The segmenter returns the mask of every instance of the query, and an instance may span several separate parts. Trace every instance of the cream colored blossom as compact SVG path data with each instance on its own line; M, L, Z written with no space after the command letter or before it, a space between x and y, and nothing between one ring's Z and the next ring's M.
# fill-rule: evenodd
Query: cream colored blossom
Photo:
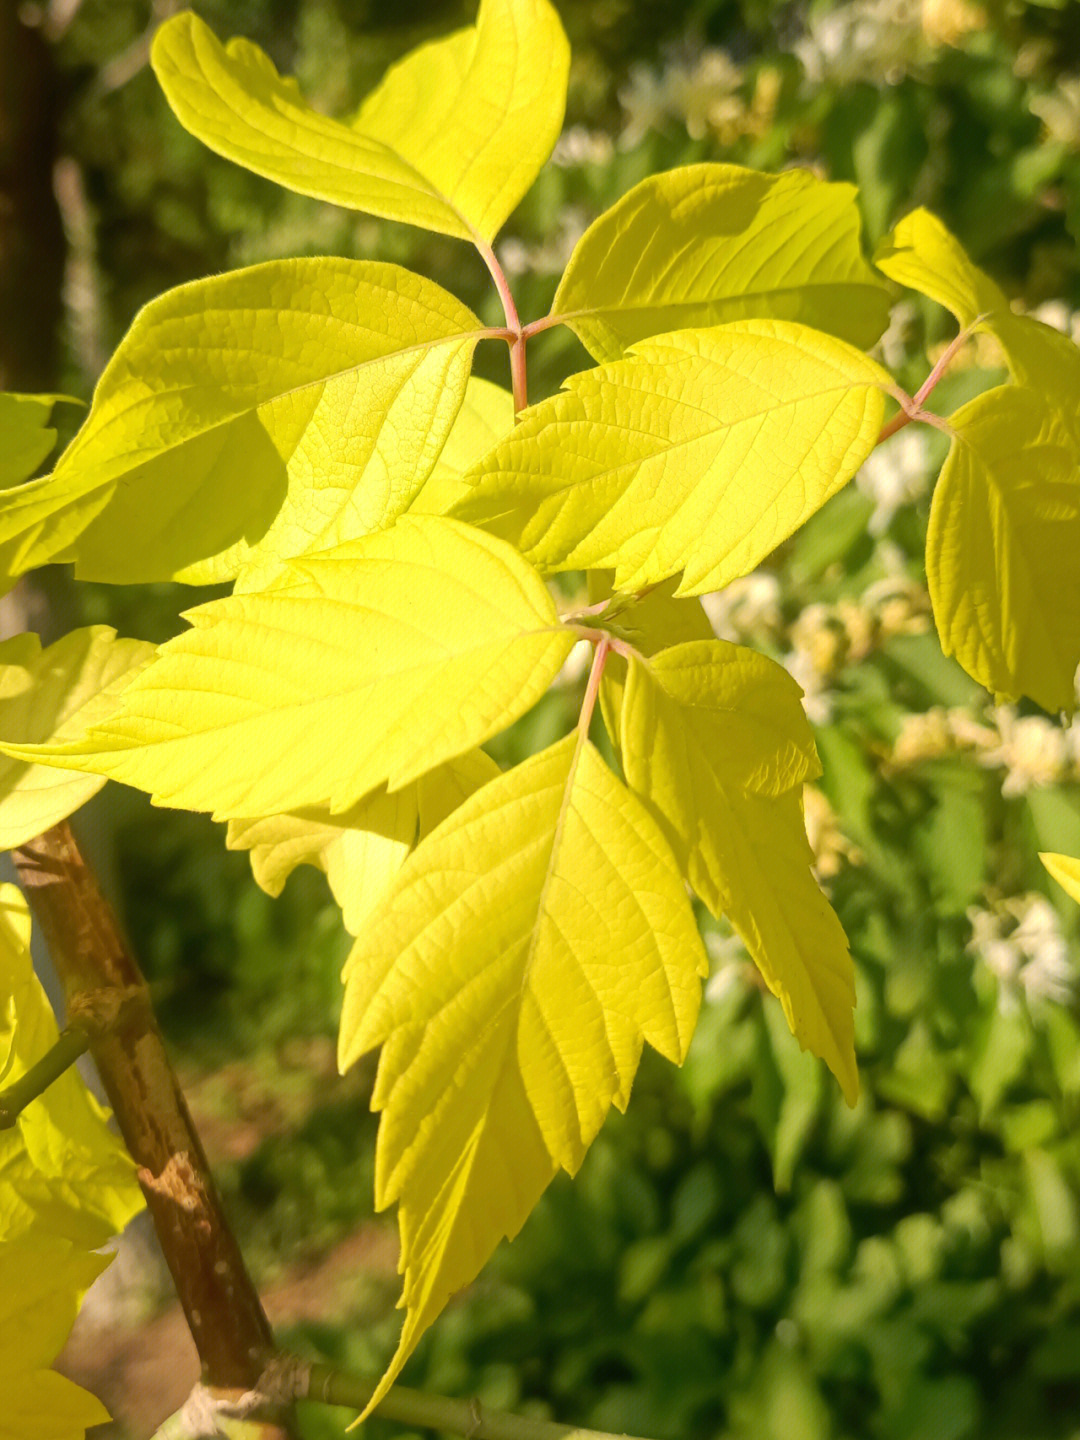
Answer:
M1001 787L1003 796L1010 797L1024 794L1031 788L1055 784L1066 777L1071 763L1070 744L1061 726L1042 716L1019 717L1011 706L997 706L993 713L999 736L999 743L980 754L980 763L989 768L1003 768L1007 771Z

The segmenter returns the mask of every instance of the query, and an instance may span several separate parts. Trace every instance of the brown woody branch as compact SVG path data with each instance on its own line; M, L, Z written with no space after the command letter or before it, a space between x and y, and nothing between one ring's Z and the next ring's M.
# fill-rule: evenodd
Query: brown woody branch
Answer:
M78 1013L111 992L123 996L112 1027L92 1038L91 1052L129 1152L139 1168L138 1174L168 1267L200 1358L204 1385L217 1392L246 1391L256 1383L274 1350L270 1326L222 1208L204 1153L161 1039L144 977L121 936L114 912L101 894L68 825L63 822L15 852L13 858L26 896L44 933L71 1012ZM289 1433L276 1427L265 1432L266 1440Z

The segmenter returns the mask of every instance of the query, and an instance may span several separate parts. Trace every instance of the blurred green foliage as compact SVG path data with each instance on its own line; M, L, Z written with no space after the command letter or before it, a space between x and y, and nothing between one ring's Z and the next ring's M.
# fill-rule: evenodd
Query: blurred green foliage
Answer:
M438 1324L405 1373L407 1382L619 1432L739 1440L996 1440L1080 1437L1080 1021L1075 968L1080 918L1035 859L1038 848L1080 853L1080 737L1027 708L995 707L937 647L921 570L929 482L944 454L936 436L897 438L764 569L710 606L719 633L758 645L789 665L806 690L826 773L807 810L821 872L857 957L863 1100L849 1112L820 1067L799 1052L732 936L705 921L716 966L697 1039L681 1073L647 1056L628 1115L608 1123L575 1182L557 1181L524 1231ZM573 240L591 219L649 172L698 160L730 160L772 170L795 163L859 184L870 243L917 203L936 211L1009 294L1080 334L1080 4L984 1L561 0L575 54L566 135L499 245L525 320L545 314ZM302 1065L333 1037L346 941L319 876L307 871L271 902L207 818L166 814L127 794L109 812L124 916L155 985L166 1027L209 1115L254 1124L259 1140L222 1162L219 1174L246 1251L264 1279L378 1221L370 1211L373 1122L363 1106L369 1071L346 1086ZM55 47L68 92L64 146L80 167L87 224L70 226L78 262L64 387L84 394L140 304L182 280L282 254L340 253L394 260L432 275L496 323L499 311L481 264L466 247L291 196L207 153L172 120L138 49L151 17L145 0L85 0ZM472 16L462 0L197 0L195 7L221 34L248 34L330 112L347 111L398 54ZM379 1368L396 1340L393 1276L372 1270L286 1341L362 1370ZM156 640L178 629L177 610L202 596L165 585L132 592L86 586L80 616ZM884 351L900 382L914 392L953 323L931 304L899 305ZM498 749L504 763L556 738L578 706L572 682L519 724ZM556 329L530 346L530 395L540 399L587 359L571 335ZM991 352L951 372L933 400L945 412L997 379ZM341 1433L341 1417L309 1409L302 1421L311 1440ZM504 353L483 348L480 372L508 383Z

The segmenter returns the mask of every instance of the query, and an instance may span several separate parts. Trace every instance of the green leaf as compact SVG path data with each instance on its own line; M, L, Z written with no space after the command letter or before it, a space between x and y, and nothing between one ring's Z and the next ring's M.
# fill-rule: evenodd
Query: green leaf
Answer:
M863 350L874 344L887 324L891 296L862 256L855 186L821 181L807 171L789 170L774 177L728 164L698 164L655 175L638 184L591 225L576 245L552 305L552 315L561 315L598 361L619 358L632 343L661 332L714 325L753 316L795 321L836 335Z
M1041 852L1040 858L1049 873L1076 902L1080 903L1080 859L1060 854Z
M120 691L153 656L156 647L146 642L117 638L111 627L99 626L75 630L43 651L36 634L22 634L0 644L0 738L33 743L69 740L107 717L116 704ZM0 755L0 852L13 849L69 816L104 785L104 778L30 764Z
M1001 386L974 399L949 418L955 438L934 493L927 539L926 566L935 618L943 652L954 656L972 677L996 695L1014 698L1025 694L1049 711L1073 711L1076 701L1074 678L1080 654L1080 448L1062 417L1038 393L1015 386Z
M288 877L299 863L312 865L326 873L333 896L342 910L345 928L354 935L395 876L418 838L422 838L474 791L500 773L498 765L479 749L449 762L392 794L381 787L344 812L333 816L325 806L254 820L231 820L228 825L227 844L230 849L248 849L256 882L271 896L279 896Z
M1046 399L1065 407L1066 418L1074 421L1080 386L1080 350L1068 337L1032 317L1015 314L1002 290L972 262L958 241L937 218L923 208L910 214L882 241L874 258L876 266L896 281L923 294L950 310L964 328L981 316L985 317L979 327L996 336L1005 352L1012 376L1017 382L1042 392Z
M77 744L42 746L0 744L7 754L109 776L150 792L157 803L213 812L221 819L275 814L315 805L343 812L384 781L393 791L501 731L543 695L574 644L540 578L509 546L449 519L405 516L393 528L293 562L279 589L219 599L186 613L193 628L161 647L155 660L125 689L116 715Z
M57 402L82 403L71 397L60 395L33 395L0 393L0 490L24 482L48 455L56 443L56 431L48 426L53 407Z
M512 393L477 376L470 376L461 408L443 448L426 482L410 504L409 511L414 514L445 514L471 490L461 477L467 471L513 429L514 405Z
M628 357L570 378L564 391L528 410L511 435L465 477L475 488L453 513L508 540L542 570L614 568L616 589L633 591L682 571L679 595L706 593L751 570L853 476L877 441L889 378L877 364L843 342L787 321L745 320L711 329L679 332L638 343Z
M87 1247L97 1246L122 1229L144 1204L129 1156L107 1125L107 1112L100 1107L75 1069L69 1069L21 1113L15 1128L0 1133L0 1255L10 1248L4 1243L38 1225ZM30 917L25 899L15 885L1 885L0 890L0 995L5 997L0 1013L0 1083L8 1086L19 1078L56 1043L58 1029L45 993L33 970L30 955Z
M342 1069L379 1044L383 1047L372 1105L382 1112L376 1156L376 1205L399 1204L406 1319L397 1353L371 1401L375 1405L452 1293L473 1279L502 1236L514 1237L559 1166L574 1174L612 1103L625 1109L644 1039L672 1061L683 1060L696 1021L705 957L681 879L663 837L637 800L609 771L592 746L571 735L485 786L421 843L403 867L348 959L339 1053Z
M858 1093L853 1024L854 972L844 931L812 874L812 854L805 832L801 799L801 782L820 773L812 736L799 701L801 690L779 666L741 647L718 641L677 646L646 661L631 661L623 700L620 753L627 781L656 815L689 883L714 915L725 914L744 942L770 988L780 999L790 1028L802 1046L825 1060L852 1105Z
M52 476L46 476L0 492L0 592L6 591L19 576L54 559L69 545L108 502L114 487L111 483L100 485L93 473L65 477L60 483Z
M128 584L168 579L205 583L229 579L245 569L244 588L259 588L284 557L333 545L383 527L404 511L428 478L454 422L465 391L480 323L470 311L438 286L395 265L335 259L279 260L179 287L150 302L139 315L99 381L89 418L50 478L58 493L97 486L109 502L70 552L80 578Z
M0 1413L0 1440L82 1440L88 1427L108 1422L110 1418L101 1401L69 1380L47 1369L64 1345L85 1292L113 1257L83 1253L61 1238L43 1235L26 1235L16 1243L0 1244L0 1387L5 1397Z
M547 0L481 0L476 25L421 47L393 66L350 123L326 118L306 104L294 79L282 79L267 56L250 42L236 38L224 46L191 11L165 22L156 35L150 61L180 123L212 150L294 191L354 209L484 244L490 242L536 178L562 127L570 51L557 14Z

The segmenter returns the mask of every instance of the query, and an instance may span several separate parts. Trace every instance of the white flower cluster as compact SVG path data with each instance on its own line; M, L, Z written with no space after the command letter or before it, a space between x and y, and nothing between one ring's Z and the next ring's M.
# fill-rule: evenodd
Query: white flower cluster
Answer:
M1080 728L1075 722L1067 728L1042 715L1019 716L1014 706L1001 705L991 709L982 721L963 708L934 707L926 712L907 716L889 757L892 768L905 768L951 754L968 753L984 768L1006 771L1000 787L1005 798L1022 795L1033 788L1080 780Z
M672 53L660 69L642 63L631 66L628 84L617 93L626 118L618 143L622 149L632 149L652 131L668 132L675 126L686 130L691 139L700 140L711 135L726 145L744 133L758 133L771 119L776 97L774 83L762 80L749 107L741 91L746 76L723 49L706 47L687 57Z
M856 477L856 487L874 502L874 510L867 525L872 535L879 536L887 530L897 510L922 498L929 490L929 452L926 433L914 426L907 426L874 450L863 464Z
M794 53L802 65L808 84L815 88L824 84L845 86L864 81L876 85L898 83L912 68L912 57L917 55L924 36L921 0L851 0L827 12L807 16L805 33L793 46Z
M1031 99L1030 108L1043 122L1049 139L1080 150L1080 76L1058 78L1053 92Z
M1032 1008L1047 1004L1070 1004L1076 991L1077 974L1070 960L1056 910L1043 895L1027 894L1004 901L990 909L972 907L968 912L973 934L966 948L998 980L998 1007L1005 1013L1014 1013L1024 1000Z

